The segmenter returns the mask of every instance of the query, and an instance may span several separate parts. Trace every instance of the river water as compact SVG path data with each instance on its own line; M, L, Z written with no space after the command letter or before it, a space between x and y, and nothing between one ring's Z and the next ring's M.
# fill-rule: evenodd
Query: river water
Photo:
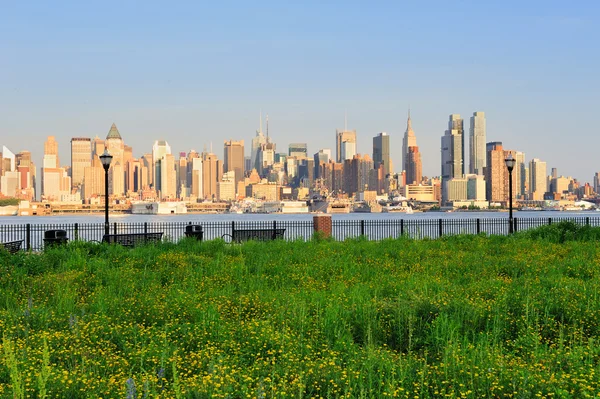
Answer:
M115 214L109 215L109 222L130 223L159 222L190 222L194 223L211 222L254 221L310 221L315 214L280 214L276 213L268 214L203 214L189 213L180 215L149 215ZM400 219L413 220L447 219L451 220L468 219L489 219L504 218L508 219L509 215L507 211L467 212L417 212L412 214L398 213L363 213L331 214L333 220L396 220ZM57 224L86 223L104 223L104 214L93 214L83 215L22 216L8 216L0 217L0 224ZM600 212L586 211L513 211L513 217L518 218L582 218L589 217L600 218Z

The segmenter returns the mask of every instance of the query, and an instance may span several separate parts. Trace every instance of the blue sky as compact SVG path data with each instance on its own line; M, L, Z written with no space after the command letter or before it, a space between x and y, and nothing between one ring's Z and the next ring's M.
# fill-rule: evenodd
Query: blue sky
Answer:
M382 130L390 134L395 170L399 170L401 143L409 104L426 175L440 174L440 142L450 113L461 113L468 131L468 119L474 110L487 112L488 141L502 141L506 148L525 151L527 159L540 158L563 174L589 181L600 168L597 155L600 144L597 117L600 104L599 64L600 6L595 2L534 1L472 2L468 1L378 2L334 1L200 2L53 2L0 0L0 141L14 152L31 150L39 167L46 135L56 135L63 164L69 161L69 138L77 136L104 137L115 121L126 143L133 146L135 157L151 151L153 140L167 139L174 152L211 148L222 158L223 139L244 139L248 146L258 126L259 110L269 114L270 133L282 153L290 142L307 142L311 154L322 148L334 148L336 128L342 128L347 111L349 128L358 130L358 153L372 153L372 137Z

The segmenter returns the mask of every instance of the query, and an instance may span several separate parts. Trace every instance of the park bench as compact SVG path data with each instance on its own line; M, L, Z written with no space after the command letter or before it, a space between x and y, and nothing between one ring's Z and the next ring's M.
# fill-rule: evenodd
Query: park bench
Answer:
M9 253L13 254L19 251L22 245L23 241L24 240L15 240L17 241L6 242L1 244Z
M265 241L274 240L278 238L283 238L285 230L284 228L265 228L261 229L232 229L232 234L225 234L221 237L224 239L229 238L233 242L239 243L244 242L250 240L256 240Z
M163 232L153 232L149 233L134 233L112 234L104 234L102 240L103 243L110 243L119 244L126 247L133 247L138 245L142 245L150 243L160 242L162 238Z

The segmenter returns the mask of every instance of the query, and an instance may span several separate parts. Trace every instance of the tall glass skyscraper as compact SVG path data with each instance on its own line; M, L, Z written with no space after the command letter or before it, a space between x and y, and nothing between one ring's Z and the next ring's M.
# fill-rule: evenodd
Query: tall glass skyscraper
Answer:
M474 112L472 117L470 119L470 147L469 172L470 174L483 175L483 169L486 165L486 121L484 112Z

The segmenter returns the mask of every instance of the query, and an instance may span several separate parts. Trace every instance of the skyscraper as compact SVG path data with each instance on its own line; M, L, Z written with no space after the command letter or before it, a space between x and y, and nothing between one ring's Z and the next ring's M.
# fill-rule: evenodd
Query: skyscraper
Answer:
M408 154L406 174L406 184L420 184L422 180L422 164L421 157L418 146L412 146L408 148Z
M515 198L520 199L524 198L527 193L527 166L525 162L525 154L520 151L516 151L513 153L516 161L515 166L513 170L513 178L516 183L515 190Z
M451 114L449 118L448 128L441 140L441 164L442 186L442 202L445 203L448 197L447 182L454 178L462 177L464 174L464 136L463 121L459 114Z
M474 112L472 117L470 119L470 146L469 173L479 175L483 175L483 169L486 165L486 121L484 112Z
M105 148L113 157L110 167L111 169L116 168L115 171L109 172L109 193L113 195L120 196L125 195L125 167L124 163L125 147L123 140L115 124L113 122L105 141Z
M169 191L169 187L162 187L163 183L167 182L168 185L169 174L168 170L169 166L166 161L166 155L171 154L171 148L165 140L158 140L154 143L152 152L153 170L153 175L154 189L158 192L164 189ZM171 165L174 171L174 161ZM164 179L162 178L164 173Z
M90 138L85 138L80 137L71 139L71 183L73 188L81 186L84 181L84 176L85 168L91 166L91 161L92 147Z
M224 173L231 171L235 172L234 183L234 187L237 187L237 184L244 179L245 170L244 159L244 140L236 141L229 140L224 142L224 163L223 165Z
M377 136L373 137L373 160L375 169L382 167L383 169L383 175L385 176L392 173L391 167L390 150L390 138L388 134L384 132L380 132Z
M217 182L222 181L222 163L214 153L202 153L202 181L203 189L202 189L204 198L209 199L216 199L218 194L217 187Z
M541 161L540 159L535 158L530 161L529 166L529 176L530 186L529 195L531 200L543 200L545 194L547 190L547 171L546 162Z
M288 155L291 157L296 157L296 159L306 159L307 157L307 144L305 143L290 143L288 147Z
M259 153L263 145L267 143L267 137L263 134L262 127L262 113L259 119L259 128L256 132L256 136L252 139L251 146L251 161L252 167L259 171L261 170L259 158Z
M407 127L404 136L403 140L402 155L402 162L403 162L402 166L404 171L408 170L409 151L409 147L413 147L417 146L416 137L414 131L412 127L412 123L410 113L410 109L408 112Z
M348 131L350 130L336 130L336 162L340 163L347 159L352 159L355 154L356 156L356 130Z
M491 202L505 202L508 198L508 172L505 161L508 152L504 150L501 142L491 142L486 145L487 160L486 161L487 165L485 168L486 192L486 199ZM515 179L513 179L513 184L516 184Z

